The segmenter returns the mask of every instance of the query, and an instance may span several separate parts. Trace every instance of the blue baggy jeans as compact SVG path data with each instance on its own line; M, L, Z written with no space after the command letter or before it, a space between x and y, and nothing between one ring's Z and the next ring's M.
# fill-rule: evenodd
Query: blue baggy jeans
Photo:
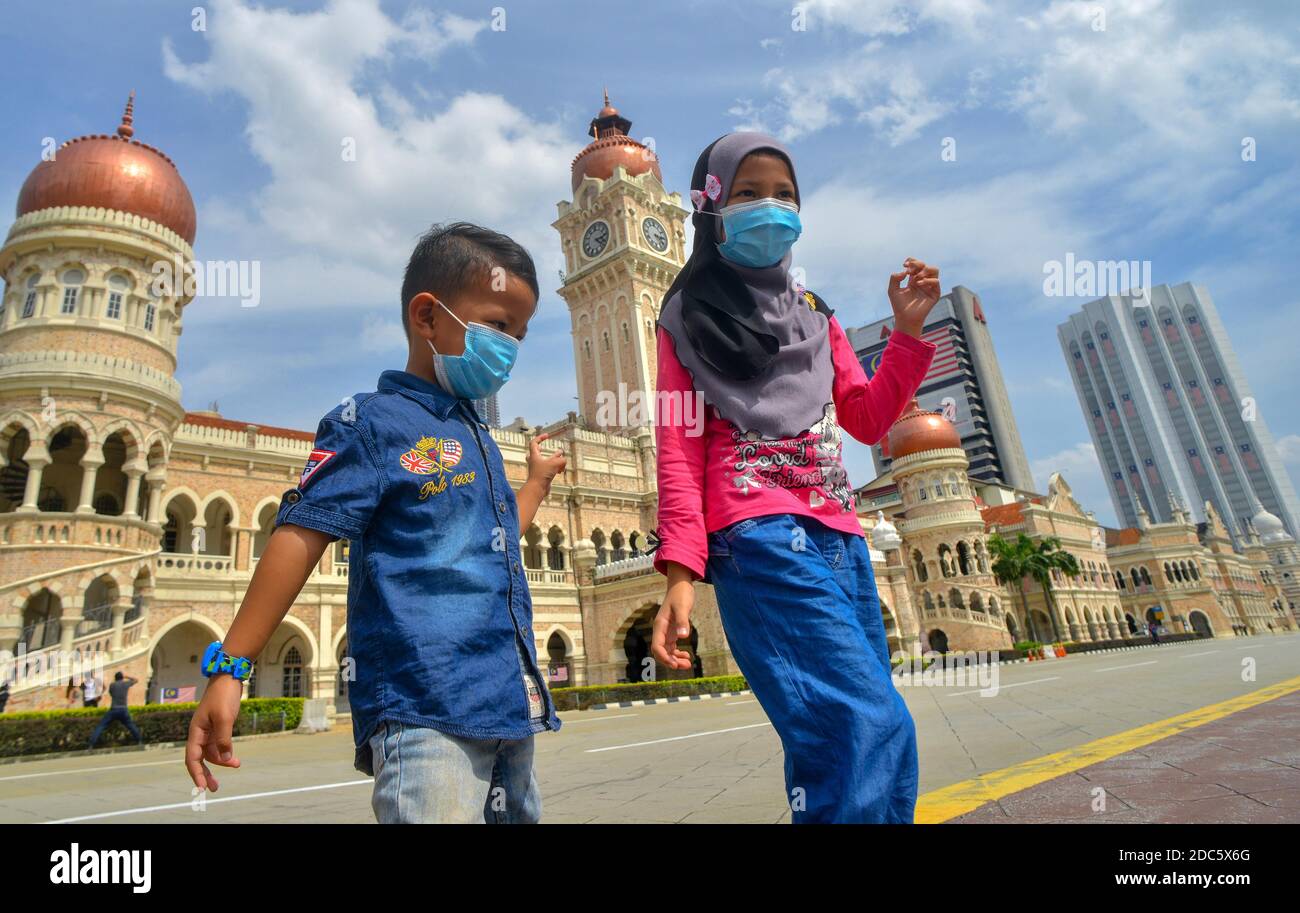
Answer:
M543 803L533 769L534 745L532 736L518 740L460 738L428 727L412 726L390 720L380 723L369 741L373 759L374 778L372 807L378 823L538 823Z
M111 707L100 719L98 724L93 732L88 746L93 749L107 727L116 721L125 726L138 744L142 743L142 734L131 718L128 708L124 707Z
M888 648L869 553L862 537L830 529L814 519L788 514L745 519L710 535L708 569L732 655L783 742L786 789L794 823L912 823L917 793L918 767L915 724L891 677Z

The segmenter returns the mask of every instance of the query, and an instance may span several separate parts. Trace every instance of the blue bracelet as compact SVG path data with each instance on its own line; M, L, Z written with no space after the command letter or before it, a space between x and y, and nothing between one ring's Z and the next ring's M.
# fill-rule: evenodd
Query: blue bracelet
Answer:
M229 674L238 681L246 681L251 677L253 669L253 662L247 658L230 656L224 652L220 641L213 641L207 648L200 663L200 667L202 675L209 678L219 674Z

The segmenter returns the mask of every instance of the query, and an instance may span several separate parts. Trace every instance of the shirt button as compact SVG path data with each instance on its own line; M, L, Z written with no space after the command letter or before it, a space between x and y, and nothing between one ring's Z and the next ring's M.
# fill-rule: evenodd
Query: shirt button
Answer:
M498 508L501 512L505 512L506 507L503 501L498 501Z

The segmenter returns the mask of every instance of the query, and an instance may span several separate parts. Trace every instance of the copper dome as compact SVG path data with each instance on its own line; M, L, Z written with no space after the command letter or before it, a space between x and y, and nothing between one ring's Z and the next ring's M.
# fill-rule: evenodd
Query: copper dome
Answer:
M66 206L100 207L138 215L158 223L176 232L189 244L193 244L196 232L196 211L190 192L170 158L154 147L132 140L133 102L129 100L123 120L115 135L91 135L69 140L59 147L53 161L43 161L34 168L21 188L16 209L17 216L53 207Z
M961 441L955 427L939 413L921 409L915 397L901 416L891 427L888 433L889 457L894 460L919 452L942 449L961 449Z
M588 133L594 140L574 158L571 169L571 189L575 192L587 175L602 180L612 176L616 167L622 165L631 176L651 172L663 182L656 154L651 149L626 134L632 123L620 114L610 103L606 91L603 107L590 124Z

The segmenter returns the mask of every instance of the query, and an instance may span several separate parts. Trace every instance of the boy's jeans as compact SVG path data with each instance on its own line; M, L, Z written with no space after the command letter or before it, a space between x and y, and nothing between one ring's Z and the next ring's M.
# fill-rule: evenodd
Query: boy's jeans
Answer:
M430 728L387 721L380 724L370 739L375 776L371 805L379 823L537 823L541 813L541 796L533 771L533 737L519 740L477 740L458 737Z
M892 679L887 643L869 554L862 537L835 531L808 517L777 515L744 520L710 535L708 567L731 652L783 743L787 794L794 823L912 823L918 784L918 760L914 722Z

